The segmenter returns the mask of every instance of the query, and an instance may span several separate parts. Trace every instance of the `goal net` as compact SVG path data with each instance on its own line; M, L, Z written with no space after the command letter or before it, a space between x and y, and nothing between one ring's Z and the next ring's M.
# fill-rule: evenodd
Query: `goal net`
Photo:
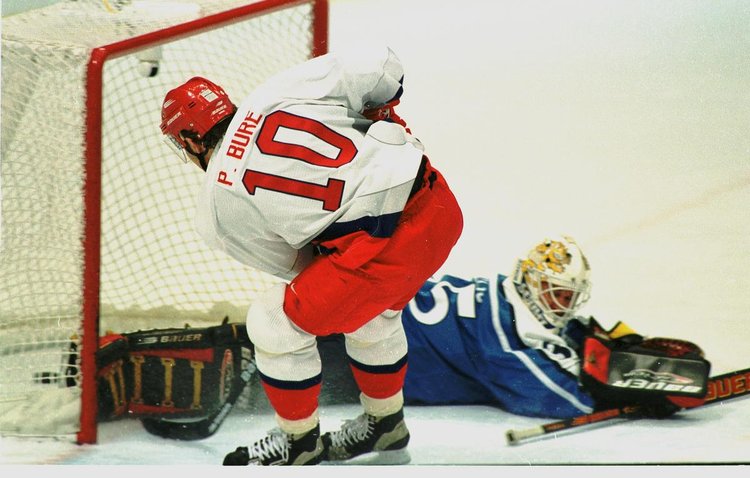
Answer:
M94 355L99 335L111 330L122 333L146 328L218 325L225 317L242 323L249 303L276 280L206 248L193 229L194 198L203 177L200 169L181 163L164 143L159 129L161 104L166 92L196 74L221 84L236 103L270 75L326 51L327 5L326 0L174 0L166 1L70 0L2 18L2 109L0 193L0 435L65 437L83 444L96 442L96 392Z

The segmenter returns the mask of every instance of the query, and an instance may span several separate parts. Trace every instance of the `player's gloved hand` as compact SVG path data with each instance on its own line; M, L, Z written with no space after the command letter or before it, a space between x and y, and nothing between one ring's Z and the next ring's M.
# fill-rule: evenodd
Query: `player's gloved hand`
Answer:
M400 100L395 100L377 107L366 109L362 113L364 117L372 121L390 121L399 124L405 128L407 132L411 134L411 130L407 126L406 122L395 113L395 108L400 102Z
M617 326L605 336L597 334L585 338L582 356L581 384L592 396L597 404L597 409L617 408L627 406L637 406L641 416L652 418L665 418L684 408L696 407L704 403L710 366L699 346L684 340L669 338L651 338L645 339L628 328Z

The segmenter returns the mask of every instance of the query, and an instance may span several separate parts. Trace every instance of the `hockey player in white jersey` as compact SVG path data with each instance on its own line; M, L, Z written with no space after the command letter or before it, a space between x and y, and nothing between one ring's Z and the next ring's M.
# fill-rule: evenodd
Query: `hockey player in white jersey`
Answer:
M182 157L206 170L205 184L197 205L196 228L207 243L244 263L289 281L273 287L251 305L246 318L247 332L254 345L262 383L280 427L252 445L240 447L226 456L224 464L315 464L322 460L345 461L361 455L402 462L409 459L405 449L410 437L403 416L403 380L406 369L407 343L400 317L402 310L431 275L442 265L461 234L462 212L444 179L425 156L423 147L393 110L402 95L403 68L399 60L389 48L354 55L326 54L274 76L235 107L222 88L203 77L195 77L165 94L160 128ZM322 371L315 336L344 333L348 358L352 364L364 411L358 419L346 422L340 430L320 436L318 410Z

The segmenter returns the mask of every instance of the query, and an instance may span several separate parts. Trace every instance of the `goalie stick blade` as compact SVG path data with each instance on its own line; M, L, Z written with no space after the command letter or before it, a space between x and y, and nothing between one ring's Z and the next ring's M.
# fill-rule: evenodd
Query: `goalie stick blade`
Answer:
M605 410L569 419L562 420L520 430L509 430L505 433L507 445L518 445L529 439L568 430L586 425L598 423L617 418L639 417L639 407L635 406L625 407ZM705 405L735 398L750 394L750 368L713 376L709 379Z

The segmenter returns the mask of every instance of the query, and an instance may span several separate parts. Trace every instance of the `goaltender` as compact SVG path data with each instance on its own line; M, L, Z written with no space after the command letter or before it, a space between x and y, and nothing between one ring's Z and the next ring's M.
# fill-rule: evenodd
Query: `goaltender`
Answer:
M620 321L607 331L593 318L580 315L580 309L589 299L591 287L589 262L576 242L570 236L542 240L524 256L517 259L511 275L466 279L447 275L426 283L404 312L403 321L409 344L409 369L406 376L404 392L407 403L442 404L492 404L512 413L535 417L568 418L586 414L598 409L637 404L648 416L665 417L680 409L700 405L706 392L709 367L699 346L683 340L644 337Z

